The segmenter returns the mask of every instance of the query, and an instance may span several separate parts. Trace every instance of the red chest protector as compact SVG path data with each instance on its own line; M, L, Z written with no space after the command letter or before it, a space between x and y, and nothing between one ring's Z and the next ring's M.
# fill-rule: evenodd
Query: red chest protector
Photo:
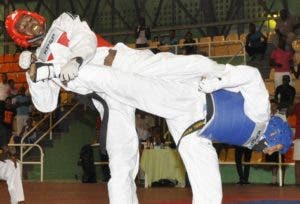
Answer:
M97 40L97 47L112 47L112 44L110 43L100 36L101 35L96 34ZM57 42L58 43L67 47L69 46L69 39L67 38L67 34L68 33L64 32L58 37ZM47 59L47 61L48 61L53 59L53 54L52 56L51 52Z

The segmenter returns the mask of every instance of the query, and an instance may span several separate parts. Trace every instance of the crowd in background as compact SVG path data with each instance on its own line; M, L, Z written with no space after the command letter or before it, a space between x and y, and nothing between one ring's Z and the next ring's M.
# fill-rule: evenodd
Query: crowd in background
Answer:
M6 72L1 74L0 91L0 147L6 146L10 143L19 143L21 139L20 138L33 127L33 121L31 117L32 109L33 107L31 102L31 98L27 92L25 86L21 86L20 88L16 88L15 83L13 79L8 79ZM26 142L33 143L35 139L35 135L31 135L27 138Z

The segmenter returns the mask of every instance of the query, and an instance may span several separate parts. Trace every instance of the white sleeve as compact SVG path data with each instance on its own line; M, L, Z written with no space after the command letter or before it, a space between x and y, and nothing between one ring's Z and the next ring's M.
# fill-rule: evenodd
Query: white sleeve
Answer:
M209 79L205 79L199 82L199 90L208 93L221 89L225 89L229 91L239 92L243 95L244 99L244 109L247 116L251 118L255 122L260 123L264 123L268 121L270 114L269 95L262 78L259 72L256 68L244 65L234 66L227 64L223 76L216 78Z
M136 72L133 70L137 69L138 70L142 69L141 63L143 62L154 55L150 50L138 50L130 48L124 44L122 43L117 43L112 49L117 50L116 55L113 61L112 67L116 68L116 69L125 71L130 72Z
M95 34L90 28L86 22L80 20L79 16L73 16L72 14L68 13L63 13L53 22L53 26L56 26L67 33L67 36L69 40L69 46L68 46L71 52L71 54L70 59L76 57L81 57L84 61L84 62L88 61L94 57L96 51L97 45L97 39Z
M236 66L226 65L227 71L228 71L224 77L225 82L223 88L230 90L237 91L241 92L245 100L244 104L245 112L250 118L256 122L263 123L268 122L270 115L270 111L269 94L266 88L263 80L259 72L256 68L244 65Z
M60 90L60 86L55 83L54 81L50 80L41 81L34 83L30 78L29 74L26 71L26 77L29 87L30 94L34 105L39 111L44 112L52 112L57 106L58 102L58 98Z

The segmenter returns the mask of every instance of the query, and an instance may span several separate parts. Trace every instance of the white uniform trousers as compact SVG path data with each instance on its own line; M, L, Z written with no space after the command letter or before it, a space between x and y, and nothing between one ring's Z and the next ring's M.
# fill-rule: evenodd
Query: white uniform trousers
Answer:
M106 98L106 101L109 107L109 116L107 134L107 142L106 146L109 159L109 163L111 178L108 183L108 189L110 204L137 204L138 202L136 191L135 178L138 172L139 163L139 159L138 138L135 127L135 108L126 105L114 100L110 98ZM98 111L102 112L101 108L98 103L94 101L96 108L97 106Z
M13 162L10 160L5 160L5 162L0 161L0 179L6 181L8 187L8 191L10 195L11 199L11 204L16 204L21 201L24 201L24 195L21 177L20 169L20 165L21 164L17 163L17 168L15 168L14 162Z

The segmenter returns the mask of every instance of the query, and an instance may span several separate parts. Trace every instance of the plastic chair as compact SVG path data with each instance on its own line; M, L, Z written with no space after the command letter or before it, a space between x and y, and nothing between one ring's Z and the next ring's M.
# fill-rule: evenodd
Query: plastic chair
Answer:
M6 54L4 57L4 62L8 63L13 62L15 61L14 56L13 54Z
M18 83L25 83L26 81L26 77L25 72L19 72L17 73L16 74L16 80L14 80Z
M226 41L230 41L232 42L228 42L227 45L228 54L231 55L236 55L242 52L243 50L243 45L239 42L237 41L239 41L239 37L237 33L231 33L226 37Z
M296 93L300 93L300 79L296 79L295 81L295 85Z
M275 92L275 83L273 79L273 81L269 80L267 80L266 82L265 80L265 85L267 90L268 90L269 95L270 95L274 96Z
M209 49L209 45L212 40L211 37L200 37L198 41L200 44L199 43L198 47L200 54L201 54L205 55L210 56Z
M247 33L242 33L243 34L240 34L239 38L244 44L246 41L246 39Z
M132 48L136 48L136 44L134 43L129 43L125 45L129 46L128 47Z
M229 148L227 149L226 160L224 161L229 162L234 162L235 160L235 148Z
M9 66L9 72L16 72L25 71L20 68L18 63L10 63Z
M6 63L5 64L1 64L0 67L0 73L5 73L9 72L10 68L10 64Z
M4 55L0 55L0 64L4 63Z
M263 154L264 153L260 152L253 151L252 153L250 162L262 162L263 160Z
M213 38L212 51L212 55L215 56L221 56L228 55L227 49L226 48L226 44L224 43L225 39L226 38L222 35L223 36L214 36Z

